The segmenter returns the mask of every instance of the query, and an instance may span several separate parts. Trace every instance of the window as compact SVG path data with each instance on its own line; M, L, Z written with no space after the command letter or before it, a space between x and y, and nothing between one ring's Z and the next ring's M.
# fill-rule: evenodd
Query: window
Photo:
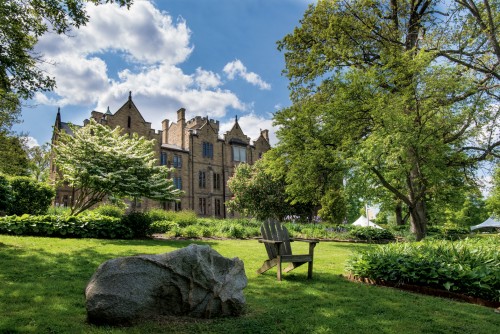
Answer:
M180 177L174 177L173 179L174 185L177 189L182 190L182 178Z
M203 150L203 156L204 158L208 158L212 159L213 157L213 144L208 142L203 142L202 148Z
M200 171L199 174L199 188L206 188L206 173L204 171Z
M236 161L242 162L246 162L246 148L241 146L233 146L233 160Z
M165 152L161 152L160 159L160 164L163 165L167 165L167 153Z
M221 175L216 173L214 173L214 178L213 182L214 186L214 190L220 190L221 188Z
M173 167L176 168L181 168L182 166L182 157L178 155L174 155L173 158Z
M131 126L131 116L128 116L128 120L127 125L129 129Z
M217 216L221 216L221 200L219 199L215 199L215 215Z
M206 215L207 211L206 204L206 198L199 198L199 213L203 215Z
M176 201L174 205L175 205L174 208L175 211L180 211L182 210L181 203L180 201Z

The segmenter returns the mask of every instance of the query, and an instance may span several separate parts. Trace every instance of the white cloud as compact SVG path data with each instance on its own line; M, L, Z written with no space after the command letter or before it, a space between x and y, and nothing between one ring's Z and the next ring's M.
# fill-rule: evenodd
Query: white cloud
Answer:
M257 86L263 90L270 90L271 86L270 84L261 79L259 75L253 72L248 72L247 69L240 60L236 59L236 60L228 63L224 66L223 71L227 74L228 79L232 80L236 78L236 75L240 77L251 84Z
M40 146L38 142L34 137L29 136L27 137L22 137L22 138L24 141L25 145L29 148L35 147L36 146Z
M164 118L176 121L176 111L183 106L187 109L187 117L198 115L208 115L212 117L224 117L229 108L244 111L248 108L235 93L221 88L223 84L219 74L199 67L192 74L186 73L179 66L186 61L194 48L190 43L191 32L185 20L180 18L175 22L168 13L159 11L150 1L138 1L128 10L113 4L101 5L97 7L89 4L87 9L90 19L87 25L72 32L72 37L49 34L42 36L36 50L43 54L49 62L45 65L45 70L56 79L57 85L53 94L48 95L40 93L36 94L36 103L62 106L71 105L95 105L96 110L105 111L109 105L112 112L116 110L127 101L128 92L132 91L134 101L147 121L151 121L153 128L158 128Z

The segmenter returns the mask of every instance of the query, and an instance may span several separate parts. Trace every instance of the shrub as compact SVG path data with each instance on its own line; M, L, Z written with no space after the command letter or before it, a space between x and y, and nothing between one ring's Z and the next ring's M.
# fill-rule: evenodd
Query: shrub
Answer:
M470 230L468 228L456 225L457 224L446 224L442 226L434 226L429 228L427 232L428 232L428 236L435 239L456 240L462 239L470 234Z
M427 240L417 243L398 243L385 245L369 250L359 251L347 261L347 270L357 277L364 277L376 280L382 280L397 283L406 283L448 290L494 301L500 301L500 252L497 241L492 238L484 240L478 239L467 239L455 242L443 240Z
M54 189L50 186L44 183L39 182L29 177L23 176L15 176L8 179L10 184L12 197L7 209L7 214L12 215L33 214L33 215L46 213L55 195Z
M174 228L179 228L178 224L172 221L164 220L160 220L158 221L152 221L150 225L149 231L151 234L158 233L165 233L169 231Z
M101 205L92 211L104 216L119 218L122 218L125 213L124 209L118 206L110 204L105 204Z
M198 219L196 213L192 211L185 210L183 211L175 212L174 219L174 220L180 227L184 227L189 225L193 225L197 223Z
M151 234L150 228L151 222L150 218L146 213L138 212L133 211L122 217L122 224L127 227L131 229L134 238L142 238L147 236Z
M352 237L356 239L363 240L394 240L394 236L391 231L385 229L381 229L370 227L353 226L349 226L348 229L349 230L348 234Z
M11 202L11 188L9 183L6 177L2 174L0 174L0 215L8 210L9 203Z
M127 227L120 223L120 219L112 217L108 217L90 212L84 215L74 216L40 215L31 215L25 214L21 216L12 216L0 217L0 233L4 234L59 237L88 238L113 238L127 239L132 237L132 231Z

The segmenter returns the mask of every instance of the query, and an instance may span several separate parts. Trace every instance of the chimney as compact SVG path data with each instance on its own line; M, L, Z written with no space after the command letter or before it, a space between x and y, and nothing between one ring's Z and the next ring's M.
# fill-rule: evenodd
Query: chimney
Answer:
M185 120L185 110L184 108L180 108L177 112L178 119L177 123L180 128L181 144L181 148L184 149L186 144L185 141L185 129L186 125Z
M261 135L268 143L269 141L269 130L265 129L267 130L261 130Z
M177 112L177 113L178 120L176 121L180 122L185 120L185 110L184 108L180 108Z
M162 121L162 144L167 144L168 142L168 133L169 121L170 120L166 119Z

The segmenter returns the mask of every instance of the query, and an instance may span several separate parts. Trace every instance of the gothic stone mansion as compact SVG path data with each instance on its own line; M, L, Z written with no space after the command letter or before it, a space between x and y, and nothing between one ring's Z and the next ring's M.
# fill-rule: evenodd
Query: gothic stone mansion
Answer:
M172 177L176 187L183 190L184 194L179 203L163 203L147 199L134 203L138 209L145 210L152 208L162 208L166 210L178 210L187 209L195 211L199 216L211 216L224 218L228 215L224 203L232 197L227 185L228 179L233 175L235 167L242 162L252 164L270 149L268 129L261 131L259 138L251 143L250 138L244 134L236 119L232 129L219 137L219 122L206 118L198 116L186 122L184 108L177 110L177 122L171 122L167 119L162 121L162 130L157 131L151 128L151 122L146 122L134 103L130 94L128 101L113 114L109 110L105 113L93 111L90 117L102 124L112 127L120 126L124 133L136 133L148 139L155 139L155 149L159 164L175 168ZM56 191L55 203L64 206L70 205L74 190L68 186L61 186ZM56 117L52 142L57 141L57 131L63 130L71 133L68 123L62 122L59 110ZM57 172L51 161L51 179L55 181L58 176ZM90 121L84 120L84 126Z

